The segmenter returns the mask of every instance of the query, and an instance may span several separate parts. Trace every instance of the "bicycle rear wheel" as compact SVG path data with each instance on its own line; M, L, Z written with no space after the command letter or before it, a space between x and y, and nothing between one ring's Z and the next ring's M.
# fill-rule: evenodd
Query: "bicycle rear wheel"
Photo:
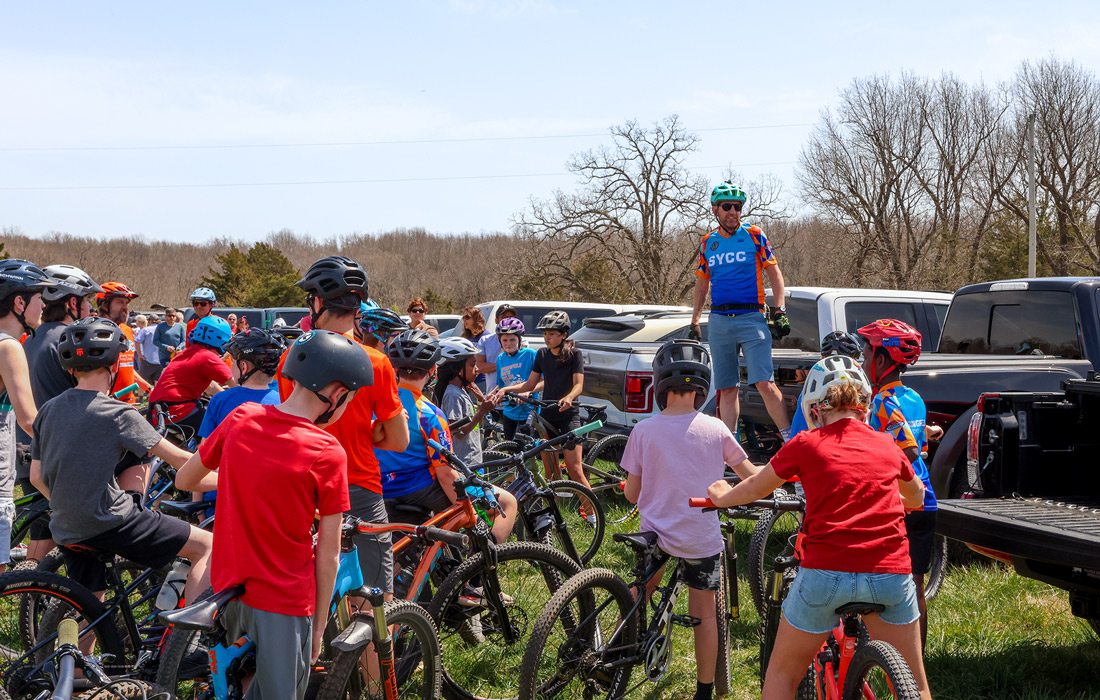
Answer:
M439 640L432 619L420 605L406 601L395 601L386 604L386 616L393 635L394 666L399 698L433 700L439 697L442 683ZM380 689L367 684L359 668L363 650L337 653L317 695L317 700L358 700L362 698L382 697ZM364 616L373 624L373 618Z
M857 650L849 667L844 685L843 700L875 700L885 698L896 698L900 700L918 700L921 696L911 670L900 653L891 645L880 640L874 640L861 645Z
M723 552L720 558L720 584L716 596L716 617L718 636L718 643L714 685L716 694L722 696L730 693L732 683L731 676L731 651L730 624L732 620L730 608L730 586L737 586L736 578L730 579L729 575L727 554Z
M565 523L568 535L579 557L579 563L583 566L591 562L602 543L605 531L605 514L602 506L591 490L576 482L568 480L559 480L548 483L547 488L553 491L553 497ZM541 541L564 552L570 554L561 541L561 535L552 524L541 534ZM532 506L537 509L547 506L542 504L545 498L538 498Z
M448 697L468 699L516 697L516 681L533 622L562 583L580 570L579 565L564 554L544 544L529 542L510 542L495 548L497 563L494 569L480 552L468 558L442 583L428 610L440 629L444 688ZM498 586L502 596L499 602L490 601L486 591ZM507 615L507 628L502 616Z
M607 521L612 524L620 524L630 519L635 514L635 507L626 500L619 484L627 478L627 472L619 465L628 439L626 435L609 435L596 442L585 454L582 461L586 475L595 492L600 496L603 502Z

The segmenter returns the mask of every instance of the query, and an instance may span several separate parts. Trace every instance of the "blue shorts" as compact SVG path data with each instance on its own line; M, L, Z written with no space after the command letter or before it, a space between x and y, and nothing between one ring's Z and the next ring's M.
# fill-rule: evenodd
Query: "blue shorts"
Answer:
M708 320L708 340L713 366L713 385L718 390L736 388L740 385L739 352L744 355L749 384L773 380L772 339L764 315L758 312L747 312L737 315L710 314Z
M909 624L920 618L913 577L908 574L875 574L843 572L802 568L799 572L782 605L783 617L795 628L811 634L824 634L835 628L839 619L836 609L850 602L877 603L886 608L879 616L887 623L899 625Z

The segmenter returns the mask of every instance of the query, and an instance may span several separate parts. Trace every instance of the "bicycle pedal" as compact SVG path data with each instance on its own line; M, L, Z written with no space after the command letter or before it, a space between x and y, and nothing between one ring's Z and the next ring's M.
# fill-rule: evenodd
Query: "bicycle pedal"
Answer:
M672 622L681 626L692 628L701 624L701 619L690 615L672 615Z

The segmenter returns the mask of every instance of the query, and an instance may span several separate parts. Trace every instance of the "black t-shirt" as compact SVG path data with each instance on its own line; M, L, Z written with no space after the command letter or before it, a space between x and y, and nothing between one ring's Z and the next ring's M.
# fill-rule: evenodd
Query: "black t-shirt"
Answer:
M571 360L559 365L559 357L552 354L548 348L544 347L537 350L533 370L540 373L544 382L544 388L542 394L543 400L557 400L563 398L573 388L573 374L583 373L583 359L579 351L573 350Z

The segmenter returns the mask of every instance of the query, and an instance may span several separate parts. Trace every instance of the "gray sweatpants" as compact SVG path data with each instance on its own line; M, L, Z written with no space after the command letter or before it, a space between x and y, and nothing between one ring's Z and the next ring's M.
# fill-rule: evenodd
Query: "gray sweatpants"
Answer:
M308 683L312 620L311 616L298 617L258 610L236 600L227 605L220 618L231 640L246 634L256 643L256 674L245 696L245 700L303 700Z

